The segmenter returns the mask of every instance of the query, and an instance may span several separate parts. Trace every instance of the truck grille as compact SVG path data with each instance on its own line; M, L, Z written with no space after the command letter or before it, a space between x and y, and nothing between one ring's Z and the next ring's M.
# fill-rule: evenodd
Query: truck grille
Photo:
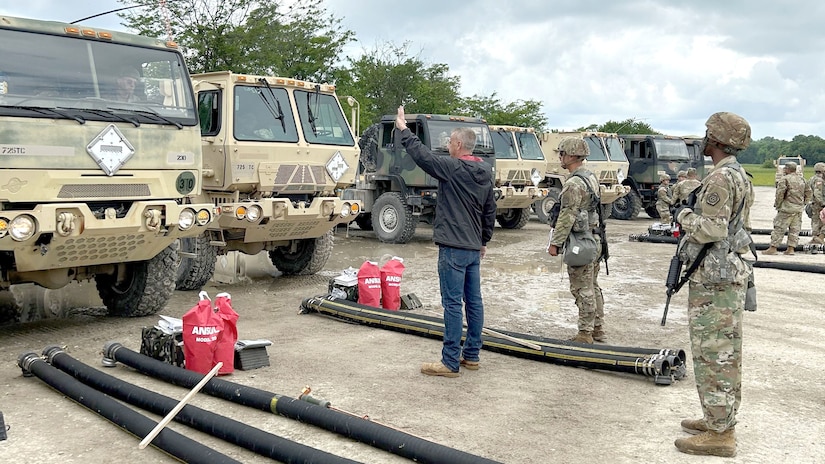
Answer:
M148 184L118 184L114 185L108 184L65 184L59 191L58 198L113 198L146 197L151 194Z
M55 249L60 263L81 265L96 264L108 262L116 262L130 259L136 250L146 244L147 237L143 234L131 234L114 237L91 237L69 238Z
M618 183L617 171L601 171L599 175L599 183L604 184L613 184Z

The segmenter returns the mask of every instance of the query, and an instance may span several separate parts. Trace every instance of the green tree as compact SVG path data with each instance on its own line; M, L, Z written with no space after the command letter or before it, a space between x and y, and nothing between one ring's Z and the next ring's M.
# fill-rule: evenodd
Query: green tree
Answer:
M489 96L476 95L464 99L460 114L484 118L490 125L508 125L522 127L532 127L538 132L546 131L547 120L546 116L542 111L542 103L535 100L517 100L504 105L495 92Z
M221 70L264 75L275 75L319 82L331 81L339 55L344 46L354 39L354 32L341 28L341 20L328 13L322 6L322 0L296 0L292 2L280 2L276 0L178 0L165 2L166 8L158 8L158 0L119 0L126 6L143 5L147 8L133 8L118 14L124 19L124 25L142 35L171 38L179 43L186 57L190 71L194 73Z
M657 131L648 124L635 118L629 118L622 121L616 121L610 120L601 125L595 127L592 125L587 128L580 128L579 131L588 130L592 130L609 133L630 134L647 134L658 135L662 133Z
M409 43L398 46L386 42L363 54L357 59L348 58L349 64L343 69L336 71L335 80L338 94L342 96L352 96L359 101L361 114L361 130L373 123L379 121L382 115L395 113L399 105L403 104L407 113L455 114L462 104L458 91L460 86L460 78L448 75L449 67L444 64L427 65L417 56L410 56L408 51Z

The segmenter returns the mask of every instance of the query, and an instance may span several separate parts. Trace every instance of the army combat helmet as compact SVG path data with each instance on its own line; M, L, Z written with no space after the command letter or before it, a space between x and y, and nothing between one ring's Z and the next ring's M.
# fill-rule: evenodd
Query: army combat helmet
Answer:
M814 171L817 172L821 172L825 173L825 163L821 162L819 162L814 165Z
M582 158L586 158L589 156L590 152L588 145L583 139L575 137L564 137L560 142L558 147L555 151L560 154L565 154Z
M659 181L662 182L666 181L669 182L671 178L670 177L667 173L661 173L659 176Z
M792 173L796 172L797 168L797 163L790 161L791 162L787 162L784 166L784 170L788 173Z
M705 138L716 143L728 154L734 155L748 147L751 142L751 129L749 123L743 118L736 114L728 112L717 112L710 116L706 123L707 130Z

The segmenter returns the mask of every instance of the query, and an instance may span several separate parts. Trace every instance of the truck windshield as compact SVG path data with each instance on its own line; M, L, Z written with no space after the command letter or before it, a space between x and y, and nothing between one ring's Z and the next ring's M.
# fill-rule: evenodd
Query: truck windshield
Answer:
M543 160L544 156L535 133L527 132L515 133L521 152L521 156L523 160Z
M590 154L587 159L589 161L605 161L608 159L602 144L601 138L594 136L585 136L584 139L587 143L590 151Z
M683 139L653 139L657 154L659 159L662 160L688 162L690 159L686 144Z
M513 140L512 132L505 130L492 130L491 134L495 148L495 155L496 159L517 159L518 155Z
M24 31L0 29L0 53L3 57L0 70L0 114L24 117L48 117L56 119L73 119L81 123L86 120L107 121L133 121L146 124L177 124L193 126L198 124L193 93L182 55L175 51Z
M605 142L609 152L610 160L614 162L628 162L627 158L620 141L617 137L606 137Z
M351 146L355 144L349 125L342 111L337 98L331 94L325 94L300 90L296 90L294 94L305 140L310 144L317 144Z
M491 132L486 124L439 120L430 120L428 125L431 141L431 148L433 152L438 151L447 152L450 135L455 128L462 127L467 127L473 130L476 135L476 144L473 153L477 155L486 156L492 156L495 152Z
M777 163L781 166L783 166L789 162L794 162L798 164L796 165L801 165L800 158L780 158Z
M280 88L268 88L260 86L244 85L235 85L234 135L237 140L250 141L289 142L293 143L298 141L298 134L291 107L287 90Z

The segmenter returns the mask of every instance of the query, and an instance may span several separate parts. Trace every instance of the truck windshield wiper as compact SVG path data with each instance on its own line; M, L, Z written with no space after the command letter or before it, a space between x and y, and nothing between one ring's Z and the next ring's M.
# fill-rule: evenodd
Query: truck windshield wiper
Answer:
M132 123L136 128L140 126L139 120L126 118L126 117L116 113L110 109L103 109L89 108L87 109L83 109L83 111L95 114L106 116L110 116L118 119L124 122Z
M313 113L310 102L310 96L311 95L307 94L307 105L308 121L312 130L313 135L317 137L317 129L315 123L316 119ZM316 103L318 99L318 94L320 90L320 86L316 84L316 89L315 93L316 97Z
M269 94L275 102L277 107L277 113L276 113L269 100L258 88L258 93L267 108L270 112L274 118L280 121L282 126L282 130L285 134L286 130L285 123L285 118L280 102L269 84L265 78L260 78L259 81L261 83L267 88Z
M38 113L45 115L57 115L67 119L72 119L81 124L85 124L86 120L79 116L70 114L64 111L53 108L30 106L9 106L9 108L32 111Z
M111 109L115 109L119 111L131 112L136 114L145 115L156 119L166 123L170 125L174 125L178 129L182 129L183 125L175 121L173 121L161 115L156 112L149 109L142 110L134 109L120 108L116 108L110 107Z

